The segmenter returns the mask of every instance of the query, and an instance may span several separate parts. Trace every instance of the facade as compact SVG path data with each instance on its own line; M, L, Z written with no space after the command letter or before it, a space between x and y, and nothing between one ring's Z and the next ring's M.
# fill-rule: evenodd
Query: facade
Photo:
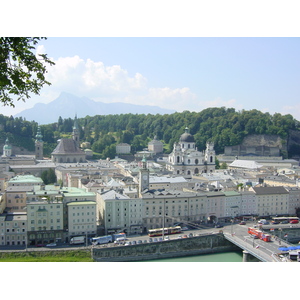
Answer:
M48 197L44 197L40 198L33 195L29 197L27 204L27 223L28 245L46 244L63 240L64 219L63 218L63 203L57 200L53 201Z
M131 152L131 146L129 144L125 143L121 143L117 145L116 146L116 152L117 156L119 154L130 154Z
M148 149L151 153L152 152L156 154L163 153L163 143L161 141L157 140L157 139L156 135L153 140L148 143Z
M203 173L209 173L215 171L215 158L214 143L207 143L205 152L198 151L195 145L195 141L193 136L188 132L188 128L186 128L185 133L180 136L179 142L174 144L173 150L170 154L168 158L167 169L177 175L189 175L187 176L195 175Z
M100 223L105 227L105 233L110 234L120 232L124 232L128 234L135 234L142 233L143 228L142 221L142 200L139 198L131 198L125 194L112 190L102 192L97 193L97 203Z
M96 201L76 201L67 203L68 217L68 240L75 236L81 236L83 235L88 237L95 236L97 232L96 215Z
M296 211L299 207L300 209L300 188L298 187L285 187L285 188L289 193L289 201L288 210L288 214L294 216L292 215L296 215Z
M13 245L11 246L18 245L27 245L27 218L26 213L11 213L7 214L1 214L0 217L0 245L4 246L5 245Z
M143 221L144 231L155 228L167 227L171 226L175 223L185 221L185 222L198 223L206 222L207 218L207 194L178 191L153 191L147 191L142 194L143 208Z
M259 216L282 215L287 215L289 212L289 192L285 188L281 186L270 187L266 187L253 187L248 190L255 191L256 197L257 208L257 213Z

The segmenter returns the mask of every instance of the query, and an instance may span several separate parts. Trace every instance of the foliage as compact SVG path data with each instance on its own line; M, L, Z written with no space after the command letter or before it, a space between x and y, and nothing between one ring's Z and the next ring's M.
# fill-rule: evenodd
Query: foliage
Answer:
M38 57L32 52L41 38L35 37L0 37L0 100L4 105L15 106L13 97L16 96L18 101L30 98L29 92L30 93L38 94L44 84L51 85L45 78L46 68L45 62L51 65L55 64L47 56L46 54L39 54Z
M168 115L132 114L87 116L78 120L81 142L87 141L91 143L91 148L100 158L115 157L115 146L119 143L130 143L133 152L143 150L155 136L163 142L167 154L173 150L173 144L179 140L180 136L184 133L185 127L189 128L190 133L194 135L196 146L200 151L206 149L206 141L214 141L215 149L217 154L224 152L224 147L240 144L247 135L254 134L266 134L279 135L283 140L287 140L290 130L299 131L299 122L289 115L263 113L257 110L243 111L236 111L232 108L208 108L200 112L193 112L185 111L181 113L175 113ZM16 142L21 136L30 140L31 145L33 145L38 126L36 122L29 122L20 118L7 117L0 115L0 139L3 144L7 135L11 135ZM74 122L71 118L63 119L59 117L58 122L40 126L43 137L45 154L49 156L56 146L58 138L71 137ZM299 146L295 145L291 149L291 154L298 152Z
M43 171L41 175L41 179L42 179L45 185L56 183L57 178L56 177L55 172L54 170L50 168L50 169Z

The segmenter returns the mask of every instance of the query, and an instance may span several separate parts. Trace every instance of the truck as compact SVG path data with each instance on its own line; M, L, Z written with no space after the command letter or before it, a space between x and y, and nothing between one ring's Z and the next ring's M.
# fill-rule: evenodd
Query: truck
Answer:
M93 245L97 245L106 244L113 241L112 236L110 235L106 235L108 236L104 236L96 237L92 238L91 241Z
M70 243L71 245L80 244L84 244L85 242L85 236L79 236L71 238Z
M271 240L271 235L267 234L266 234L262 231L258 229L250 227L248 229L248 233L253 236L258 238L266 242L270 242Z

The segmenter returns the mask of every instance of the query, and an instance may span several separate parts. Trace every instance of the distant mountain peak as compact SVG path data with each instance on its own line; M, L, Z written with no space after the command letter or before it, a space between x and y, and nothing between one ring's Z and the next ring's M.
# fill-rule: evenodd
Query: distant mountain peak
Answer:
M175 110L164 109L157 106L143 105L138 105L120 102L116 103L109 103L97 102L86 97L79 97L66 92L62 92L59 96L48 104L40 103L35 104L33 108L27 109L15 115L14 117L22 117L29 121L35 121L41 124L48 124L57 122L60 115L63 118L73 118L76 114L79 119L87 116L104 115L113 114L113 115L130 113L137 114L170 114L175 112Z

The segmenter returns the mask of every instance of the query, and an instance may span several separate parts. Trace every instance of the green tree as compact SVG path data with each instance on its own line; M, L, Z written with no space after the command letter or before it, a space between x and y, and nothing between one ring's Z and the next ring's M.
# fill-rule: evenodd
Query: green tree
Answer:
M56 172L52 169L48 169L48 170L43 171L41 175L41 178L46 185L49 184L55 183L57 179L55 173Z
M21 100L24 101L30 97L29 93L39 94L40 91L44 84L50 85L50 82L46 81L45 77L46 69L46 63L51 65L55 64L47 56L46 54L39 54L38 58L33 51L41 38L35 37L0 37L0 101L5 105L15 107L14 102L14 96L17 96L17 101Z

